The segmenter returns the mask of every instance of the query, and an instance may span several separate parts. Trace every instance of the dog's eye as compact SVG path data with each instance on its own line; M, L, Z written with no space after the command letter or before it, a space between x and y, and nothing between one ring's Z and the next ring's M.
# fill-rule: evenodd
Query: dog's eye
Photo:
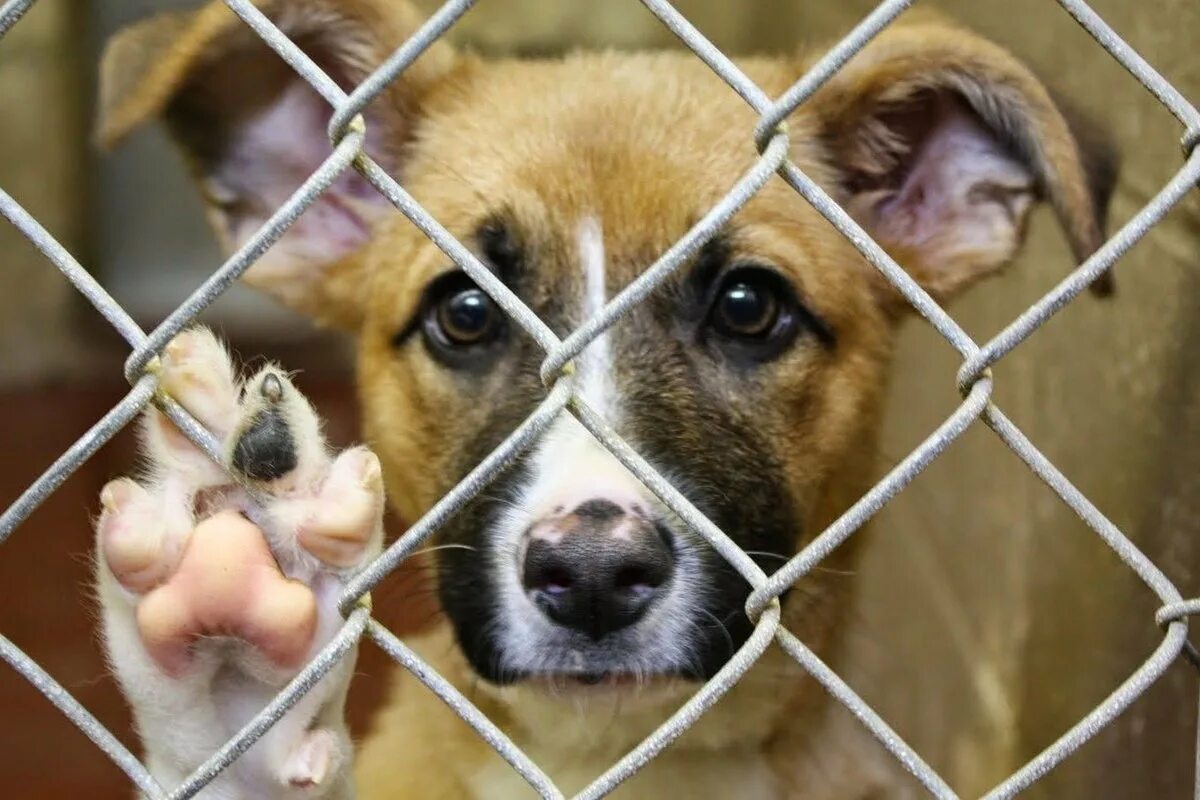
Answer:
M824 322L808 311L799 301L792 287L784 277L772 269L759 266L739 266L725 272L709 291L705 320L700 332L701 339L727 357L740 361L758 363L773 359L787 350L802 330L811 332L820 343L833 346L833 333Z
M452 351L463 353L476 350L497 340L504 330L504 315L497 305L463 273L450 273L435 281L427 292L423 328L427 344L436 351L448 354Z
M758 267L739 267L728 272L720 282L710 302L707 323L709 329L723 339L750 343L774 340L794 328L796 303L793 295L783 279L773 271Z
M727 337L760 338L768 336L776 327L780 319L782 303L771 281L764 280L760 270L742 269L735 272L724 281L715 299L711 315L711 324L717 332Z
M473 345L492 339L500 320L498 311L490 298L480 289L472 287L448 295L436 306L436 322L441 333L449 343L461 346Z

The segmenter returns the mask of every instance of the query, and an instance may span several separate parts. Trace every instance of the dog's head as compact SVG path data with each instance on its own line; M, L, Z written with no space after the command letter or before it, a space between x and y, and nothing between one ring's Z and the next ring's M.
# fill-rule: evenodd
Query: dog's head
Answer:
M907 305L857 251L783 181L775 177L719 234L576 360L574 377L587 404L769 573L858 496L865 482L894 330ZM755 163L754 113L697 59L687 54L598 54L543 61L481 60L437 43L366 109L367 149L416 199L561 337L576 328L675 242ZM710 676L748 636L747 583L567 414L445 527L437 559L441 602L472 667L491 681L619 681L630 676ZM1112 169L1088 156L1043 86L1004 50L961 30L925 23L884 32L789 118L790 158L840 203L938 300L949 299L1013 259L1033 203L1048 199L1079 259L1098 246ZM357 335L361 395L369 437L385 466L391 500L405 519L416 519L527 418L544 396L541 348L422 233L352 171L337 179L245 277L285 302ZM160 18L130 30L109 49L101 135L112 142L149 117L162 115L190 158L220 237L230 251L245 243L331 151L325 132L331 108L220 4L188 16ZM415 29L414 13L392 0L299 0L262 7L342 87L353 87ZM778 95L805 70L800 59L744 61L744 68L769 94ZM793 619L816 618L821 590L788 599Z

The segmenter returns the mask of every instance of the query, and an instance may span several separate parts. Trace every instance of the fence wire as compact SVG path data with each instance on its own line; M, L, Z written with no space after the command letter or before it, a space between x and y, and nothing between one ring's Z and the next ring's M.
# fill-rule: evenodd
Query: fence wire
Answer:
M365 634L463 718L543 798L565 797L541 768L461 693L371 615L363 597L527 448L562 413L572 414L667 506L726 559L753 586L745 611L756 625L751 636L723 668L645 740L575 797L603 798L675 740L740 679L773 642L777 642L899 761L935 798L957 798L947 782L826 664L780 622L779 596L845 542L970 426L981 420L1102 539L1162 602L1155 621L1165 630L1161 643L1136 671L1064 735L986 794L986 799L1011 797L1032 785L1108 724L1153 684L1182 653L1200 665L1186 638L1188 616L1200 612L1200 600L1185 600L1168 578L1039 451L993 402L990 368L1102 275L1200 181L1200 113L1081 0L1058 0L1059 4L1181 122L1184 165L1162 190L1103 246L991 340L977 344L835 201L788 159L787 117L914 1L884 1L779 98L773 100L666 0L643 0L643 5L760 115L753 136L760 158L712 209L653 264L570 335L561 339L366 153L362 110L475 4L475 0L448 1L348 95L249 0L226 0L228 6L335 109L328 128L334 151L253 236L151 332L145 333L93 277L18 203L0 189L0 211L95 306L132 348L124 369L132 390L43 473L0 517L0 544L97 450L153 401L210 455L220 453L216 439L176 403L158 391L157 358L166 344L255 262L342 172L353 167L424 233L546 351L540 374L549 391L537 409L468 475L347 585L338 603L346 621L338 634L258 715L178 786L165 787L60 684L8 639L0 636L0 657L33 684L119 766L148 798L182 800L197 794L255 742ZM776 173L784 179L860 251L963 357L956 380L964 401L937 429L846 512L787 563L770 576L632 448L576 394L571 361L685 263ZM36 0L10 0L0 8L0 38L13 27Z

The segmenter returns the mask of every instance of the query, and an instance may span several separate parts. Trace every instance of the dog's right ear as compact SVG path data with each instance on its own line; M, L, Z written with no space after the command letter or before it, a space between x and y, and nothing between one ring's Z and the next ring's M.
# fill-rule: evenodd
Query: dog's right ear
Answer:
M144 122L160 116L184 151L208 207L210 219L227 254L244 243L333 150L325 132L333 109L243 22L221 2L197 10L155 17L119 33L107 46L101 69L98 136L102 146L111 147ZM246 280L323 322L351 328L357 325L365 288L358 253L381 218L395 212L387 202L351 167L296 220L286 234L246 273ZM258 7L347 92L415 31L420 18L408 4L397 0L260 0ZM402 169L401 155L411 138L425 95L454 68L456 57L448 45L437 42L366 108L367 152L392 174Z
M936 20L899 23L880 34L823 86L807 106L822 126L821 136L840 175L835 192L840 203L936 300L946 301L1012 262L1024 241L1027 220L1034 203L1045 198L1054 209L1078 264L1103 244L1107 208L1116 178L1116 155L1102 132L1068 119L1042 82L1010 53L982 37ZM1092 285L1102 293L1112 290L1108 274ZM889 304L900 298L889 284L884 291Z

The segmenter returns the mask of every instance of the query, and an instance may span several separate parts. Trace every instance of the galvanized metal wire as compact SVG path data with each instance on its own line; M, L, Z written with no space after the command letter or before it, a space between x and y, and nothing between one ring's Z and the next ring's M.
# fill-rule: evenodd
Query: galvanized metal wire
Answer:
M1102 247L992 339L978 345L831 197L789 160L786 119L872 39L912 4L912 0L884 1L781 96L773 100L666 0L642 0L647 8L760 116L752 138L761 156L699 222L593 316L562 340L368 154L362 111L477 1L450 0L348 95L250 0L226 0L228 6L334 108L328 130L334 151L252 237L150 333L145 333L109 294L18 202L0 190L0 212L63 273L132 348L124 369L131 391L59 458L0 517L0 544L98 449L153 401L210 455L219 456L217 440L158 387L157 360L165 345L252 265L345 170L355 168L503 308L546 351L540 374L548 392L538 408L470 473L393 544L349 582L338 603L346 620L341 630L258 715L177 787L159 787L145 767L58 683L14 643L0 636L0 657L41 691L152 799L184 800L205 788L366 635L466 721L544 799L564 796L542 769L459 691L371 616L365 596L527 448L563 413L571 414L655 494L738 571L752 588L745 610L755 625L752 635L723 668L647 738L575 797L588 800L605 796L650 761L705 713L775 642L840 703L936 798L957 798L949 784L825 663L780 622L780 595L844 543L979 419L1112 549L1162 603L1154 621L1165 629L1162 641L1141 666L1077 724L987 794L987 798L1013 797L1058 765L1136 700L1182 653L1197 656L1186 640L1188 617L1200 612L1200 600L1185 600L1170 580L1039 451L993 402L990 367L1030 337L1043 324L1101 276L1200 181L1200 113L1083 1L1059 0L1060 5L1181 123L1185 163L1165 187ZM575 391L572 361L684 264L776 173L834 225L963 358L956 380L964 401L941 425L843 515L770 576L590 408ZM35 0L11 0L0 7L0 38L18 22Z

